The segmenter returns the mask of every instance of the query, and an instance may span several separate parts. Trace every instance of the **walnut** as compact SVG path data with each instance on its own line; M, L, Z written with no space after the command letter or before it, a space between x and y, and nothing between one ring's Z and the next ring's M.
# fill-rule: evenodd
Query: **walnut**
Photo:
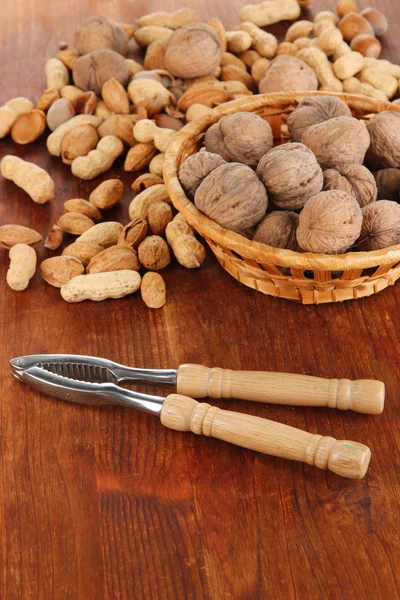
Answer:
M125 60L120 54L108 49L94 51L80 57L75 63L73 69L73 79L76 86L86 91L93 91L97 94L100 95L104 83L113 77L123 85L127 84L129 77L129 72Z
M345 191L355 198L361 207L376 200L377 196L377 188L374 176L367 168L359 164L350 164L336 167L335 169L328 169L323 172L324 180L324 190L340 190Z
M216 168L227 162L220 155L209 152L199 152L189 157L181 164L179 171L179 177L181 184L189 198L193 199L197 189L203 180Z
M202 182L195 193L195 203L197 208L220 225L226 228L242 234L259 222L266 212L268 201L267 190L251 168L240 163L229 163L219 167L211 172Z
M301 141L301 137L306 129L311 126L339 116L352 116L351 110L341 99L333 96L325 96L321 97L311 97L305 98L300 102L295 110L289 116L287 123L291 140L297 142Z
M273 202L278 208L290 210L301 209L309 198L321 191L323 184L323 175L314 155L305 145L297 143L292 143L279 146L271 150L261 159L257 168L257 173L264 183Z
M178 29L168 40L164 58L165 68L176 77L184 79L190 79L213 74L219 65L221 58L221 43L214 29L208 25L201 23L197 23L192 25Z
M378 171L374 174L378 190L378 200L384 199L400 202L400 169L390 168L386 168Z
M259 242L278 248L288 249L299 252L299 248L296 237L296 232L299 221L299 217L297 213L289 211L273 211L265 216L258 225L253 236L253 240Z
M302 60L294 56L286 55L281 55L272 60L264 76L259 83L259 89L260 93L299 91L311 91L318 90L318 80L314 71L309 65Z
M124 55L127 53L128 45L128 39L122 28L117 24L102 16L97 15L86 18L75 30L74 35L74 45L79 54L83 55L96 50L109 49Z
M231 115L224 116L216 123L209 128L205 136L205 146L208 151L219 154L227 161L240 162L252 167L256 167L261 157L273 147L273 139L272 130L269 123L256 114L248 112L238 112Z
M361 208L356 200L346 192L337 190L332 190L319 193L308 200L299 216L299 225L297 231L297 240L301 248L306 251L311 252L334 254L345 252L360 235L362 220Z
M363 220L358 248L363 251L370 251L385 248L393 245L400 244L400 205L395 202L387 200L380 200L364 207L362 211Z
M323 169L345 164L362 164L370 142L369 134L366 127L354 117L337 117L312 126L306 129L302 136L302 143L309 147L314 153L320 165Z
M367 128L370 135L370 146L368 150L366 158L369 165L373 168L377 169L390 167L393 168L400 168L400 116L392 111L385 111L375 115L368 123Z

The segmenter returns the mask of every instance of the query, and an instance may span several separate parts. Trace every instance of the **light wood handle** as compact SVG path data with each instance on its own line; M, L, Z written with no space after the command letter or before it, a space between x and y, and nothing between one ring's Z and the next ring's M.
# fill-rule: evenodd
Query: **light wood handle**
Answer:
M195 398L236 398L250 401L301 406L321 406L346 410L351 410L366 414L380 414L383 410L384 405L385 389L383 382L372 380L327 379L311 376L282 373L251 371L236 371L219 368L209 368L201 365L185 364L178 368L177 389L178 393Z
M270 455L304 462L322 469L328 469L339 475L352 479L361 479L367 471L371 454L369 448L362 444L350 441L338 441L333 438L310 433L276 422L240 413L223 410L178 394L171 394L164 401L160 416L162 424L177 431L190 431L196 434L213 437L240 446Z

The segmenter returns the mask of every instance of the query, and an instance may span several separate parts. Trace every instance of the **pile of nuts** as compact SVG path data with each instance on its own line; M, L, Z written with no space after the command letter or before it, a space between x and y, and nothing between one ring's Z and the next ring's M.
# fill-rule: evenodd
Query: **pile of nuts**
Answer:
M387 110L371 118L367 125L352 116L349 107L336 96L314 96L303 99L289 117L288 126L291 142L274 147L271 126L259 116L248 112L238 112L223 117L207 130L204 140L204 148L187 158L180 167L179 179L188 197L192 199L199 210L223 227L261 243L296 251L335 254L350 250L376 250L400 243L400 203L399 189L400 173L400 114ZM364 166L364 160L375 173Z
M59 287L65 301L122 297L139 289L147 306L158 307L165 303L165 283L159 271L169 264L171 249L178 262L189 269L199 267L205 259L205 250L181 215L174 215L163 179L163 161L166 148L184 124L230 100L260 92L316 90L355 92L382 99L393 98L399 90L400 66L378 59L381 49L379 38L387 29L386 17L372 7L361 12L353 0L339 0L336 13L320 11L312 21L297 21L289 27L283 42L261 28L285 20L297 20L308 0L270 0L241 8L239 26L228 32L217 17L201 24L195 11L185 7L173 13L157 12L138 18L135 24L117 23L99 15L86 18L74 31L73 50L61 42L59 54L45 64L46 88L35 104L27 98L13 98L0 108L0 139L10 134L15 143L25 145L37 140L48 128L47 151L71 167L72 176L89 181L107 172L118 158L124 155L124 169L134 175L133 190L136 194L129 207L129 223L101 222L103 211L111 210L121 199L125 186L116 178L97 185L88 198L73 198L64 203L65 211L50 229L44 246L51 251L59 249L66 234L78 237L62 249L62 254L45 259L40 266L41 275L48 284ZM397 200L400 183L396 128L387 126L387 112L372 120L367 130L336 102L329 107L310 103L298 107L289 122L293 144L274 149L269 124L246 113L226 117L207 132L205 150L183 165L180 176L187 192L202 211L227 227L276 246L315 251L340 252L359 238L360 206L366 205L364 223L375 232L393 211L392 204L376 213L370 202L376 199L374 184L362 165L365 153L375 173L380 199ZM10 250L9 286L17 290L25 289L35 272L37 256L32 247L43 239L38 233L22 225L0 225L0 245ZM45 203L56 196L54 183L46 170L14 156L4 156L0 168L2 175L26 191L35 203ZM324 210L327 193L343 208L331 217L348 225L339 241L331 231L325 244L315 238L315 221ZM126 56L132 39L145 50L143 65ZM365 249L387 245L393 236L385 234L363 243ZM317 140L329 135L330 151L321 155ZM291 182L281 177L288 162L293 166ZM252 199L250 210L241 201L245 189ZM268 201L283 210L266 213ZM142 265L147 271L142 280L138 272ZM275 229L275 238L265 232ZM382 135L386 136L382 154ZM387 147L393 151L389 161ZM335 159L343 152L341 163Z

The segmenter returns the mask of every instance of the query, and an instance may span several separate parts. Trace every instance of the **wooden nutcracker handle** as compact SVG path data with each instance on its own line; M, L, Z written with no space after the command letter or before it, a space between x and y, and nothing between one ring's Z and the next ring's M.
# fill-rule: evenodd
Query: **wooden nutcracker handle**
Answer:
M384 405L385 389L383 382L372 380L327 379L311 376L282 373L251 371L236 371L219 368L209 368L201 365L185 364L178 367L177 392L194 398L236 398L250 401L301 406L321 406L346 410L351 410L366 414L380 414L383 410Z
M213 437L240 446L270 455L304 462L322 469L328 469L337 474L352 479L362 479L368 468L371 454L369 448L362 444L350 441L338 441L333 438L309 433L283 424L253 416L220 409L178 394L170 394L164 401L160 415L161 421L165 426L178 431L190 431L196 434Z

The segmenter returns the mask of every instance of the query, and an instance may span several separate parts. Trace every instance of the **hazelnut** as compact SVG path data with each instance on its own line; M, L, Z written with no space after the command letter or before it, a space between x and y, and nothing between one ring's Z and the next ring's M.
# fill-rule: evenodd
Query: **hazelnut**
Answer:
M252 169L240 163L229 163L220 166L213 170L202 182L195 193L195 204L198 209L223 227L243 234L261 220L266 211L268 203L267 191Z
M379 37L385 34L388 29L388 23L387 19L384 14L375 8L369 7L363 10L362 10L360 14L371 23L375 33L375 35Z
M176 77L184 79L191 79L208 75L212 75L220 63L221 57L221 44L217 34L212 27L203 23L198 23L190 26L180 28L170 37L167 43L164 60L165 68Z
M256 114L248 112L238 112L223 117L216 123L209 128L205 136L205 146L208 151L218 154L228 161L240 162L252 167L256 167L261 157L271 149L273 145L273 136L271 127L269 123Z
M301 141L302 136L305 130L309 127L336 117L343 116L352 117L351 109L339 98L332 96L324 96L322 97L311 97L305 98L300 102L295 110L289 116L287 123L291 140L297 142Z
M355 0L339 0L336 9L339 16L341 18L346 14L350 12L358 13L359 11L358 5L353 1Z
M362 210L363 220L358 248L363 251L371 251L380 249L395 245L400 244L400 205L395 202L387 200L380 200L372 204L365 206Z
M349 12L342 18L339 24L339 29L341 32L345 41L351 41L355 37L360 34L369 34L374 35L374 30L370 22L365 18L359 14L354 12Z
M138 254L140 263L149 270L156 271L163 269L170 263L170 252L167 244L164 239L157 235L153 235L145 238L138 246Z
M302 249L309 252L336 254L344 252L353 244L360 234L362 222L362 213L358 202L346 192L337 190L323 191L310 198L299 215L299 225L297 231L297 241Z
M257 173L266 186L268 192L271 196L271 199L278 208L292 210L301 209L309 198L319 192L323 185L323 176L322 171L313 153L305 145L298 143L280 145L268 152L261 160L257 168Z
M389 200L400 201L400 169L391 168L387 168L375 172L375 178L377 186L378 192L378 200L384 199Z
M260 93L282 92L295 91L311 91L318 90L318 79L313 69L306 63L302 60L294 56L286 55L280 55L271 61L268 69L259 84L259 89Z
M124 55L127 53L128 45L128 39L121 27L117 24L102 16L97 15L86 18L75 30L74 35L74 45L79 54L83 55L96 50L109 49Z
M384 111L373 116L367 126L370 137L370 144L366 158L369 165L373 168L377 169L390 167L395 168L400 168L400 117L395 112L389 111Z
M364 56L369 57L377 58L380 56L382 48L380 41L373 35L369 34L360 34L353 38L350 44L350 46L353 51L358 52Z
M120 83L125 86L129 78L129 72L124 58L118 53L108 49L92 51L82 56L75 62L73 70L73 76L74 84L85 91L94 91L97 95L101 94L102 87L106 81L113 77Z
M220 155L209 152L199 152L189 157L181 164L179 171L179 177L181 184L189 198L193 199L197 189L204 179L216 168L227 163Z
M376 200L377 196L377 188L374 176L367 168L360 164L349 164L336 167L335 169L328 169L323 172L324 180L324 191L333 190L341 190L346 192L355 198L361 207Z
M370 140L368 131L364 124L352 117L337 117L307 128L302 137L302 143L309 147L314 153L318 162L324 169L350 163L355 163L362 164L367 150L369 146Z
M265 216L258 225L253 236L253 240L259 242L278 248L288 249L299 252L299 248L296 237L296 232L299 221L299 217L297 213L289 211L273 211Z

